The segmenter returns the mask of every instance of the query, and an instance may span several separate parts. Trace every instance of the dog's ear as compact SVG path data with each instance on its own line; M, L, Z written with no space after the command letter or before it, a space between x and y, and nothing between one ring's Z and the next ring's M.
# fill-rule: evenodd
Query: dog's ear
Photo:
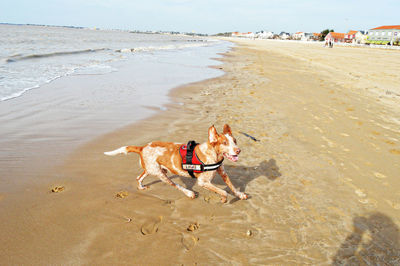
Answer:
M208 131L208 135L209 141L211 144L216 143L218 138L218 134L213 124L209 129Z
M224 134L232 135L232 132L230 126L227 124L225 124L223 130L223 134L226 135Z

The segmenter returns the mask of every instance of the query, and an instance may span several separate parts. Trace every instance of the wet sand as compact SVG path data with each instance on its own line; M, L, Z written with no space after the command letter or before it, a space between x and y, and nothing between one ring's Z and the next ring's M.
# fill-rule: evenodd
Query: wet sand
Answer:
M177 88L170 94L174 102L167 110L141 122L93 140L72 153L65 163L51 169L38 178L58 177L46 185L35 186L22 193L0 197L2 212L0 223L0 261L7 264L196 264L361 264L398 264L400 255L400 183L399 179L400 159L400 85L398 73L400 58L399 52L345 47L325 48L321 45L268 41L235 40L239 46L224 56L222 68L227 73L221 77ZM143 183L151 186L148 191L137 191L135 178L140 172L137 155L106 157L103 152L128 144L141 145L154 140L184 142L188 140L206 141L208 127L214 123L219 131L224 123L229 123L242 151L239 162L225 164L234 185L252 197L243 202L231 196L226 204L220 203L218 196L197 186L192 179L173 177L175 181L199 193L193 201L154 177L147 177ZM50 191L53 186L64 186L65 190L55 193ZM238 132L246 132L261 141L255 142ZM218 176L214 182L222 188L227 188Z

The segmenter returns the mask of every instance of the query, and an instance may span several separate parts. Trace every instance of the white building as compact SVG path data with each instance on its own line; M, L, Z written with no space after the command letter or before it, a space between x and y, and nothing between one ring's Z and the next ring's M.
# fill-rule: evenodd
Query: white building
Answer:
M305 33L303 32L297 32L293 34L293 39L296 40L301 40L305 39Z
M251 38L255 38L256 35L252 32L241 33L239 32L232 32L232 35L230 36L234 37L238 37Z
M285 40L289 38L290 36L290 34L285 32L281 32L279 35L280 39Z
M274 34L273 32L263 31L259 31L261 32L257 32L256 35L257 38L265 39L269 39L273 38Z
M374 28L369 30L368 35L368 37L369 41L388 42L392 43L394 41L398 40L400 37L400 25L392 25L390 26L382 26Z

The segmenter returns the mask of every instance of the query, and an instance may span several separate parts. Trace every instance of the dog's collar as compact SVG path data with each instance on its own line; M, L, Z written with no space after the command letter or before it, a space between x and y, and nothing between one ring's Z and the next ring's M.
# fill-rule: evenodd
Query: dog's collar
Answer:
M189 141L186 145L182 145L180 148L180 154L182 158L182 169L186 170L191 176L191 177L195 178L194 173L199 173L207 171L214 171L218 169L222 164L224 159L216 163L212 164L205 164L198 158L196 153L195 152L195 147L199 144L194 141Z

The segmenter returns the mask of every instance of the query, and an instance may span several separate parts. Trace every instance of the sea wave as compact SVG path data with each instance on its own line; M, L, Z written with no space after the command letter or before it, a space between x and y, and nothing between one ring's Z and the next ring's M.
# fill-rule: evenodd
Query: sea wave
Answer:
M121 53L148 52L155 51L168 50L185 49L183 48L200 47L209 45L211 44L204 41L202 42L195 42L197 43L192 42L187 44L174 45L154 46L146 46L130 48L124 48L115 50L115 52Z
M105 51L114 51L110 48L98 48L96 49L88 49L69 51L60 51L48 53L36 54L22 55L24 54L16 54L8 57L5 61L7 63L12 63L20 61L33 59L53 57L60 56L82 54L89 53L93 53ZM189 43L185 44L174 45L156 46L148 46L128 48L115 49L114 52L120 53L139 52L143 52L163 50L168 50L181 49L193 47L198 47L210 45L206 40L188 40Z
M97 49L89 49L81 50L69 51L65 51L49 53L39 54L23 55L19 54L11 56L5 60L7 63L11 63L19 61L33 59L50 57L59 56L70 55L88 53L93 53L101 51L106 51L111 49L105 48L101 48Z
M5 101L13 99L19 97L25 93L26 92L32 89L35 89L41 87L38 85L35 86L23 89L19 91L13 93L9 95L1 97L0 100L1 101Z

